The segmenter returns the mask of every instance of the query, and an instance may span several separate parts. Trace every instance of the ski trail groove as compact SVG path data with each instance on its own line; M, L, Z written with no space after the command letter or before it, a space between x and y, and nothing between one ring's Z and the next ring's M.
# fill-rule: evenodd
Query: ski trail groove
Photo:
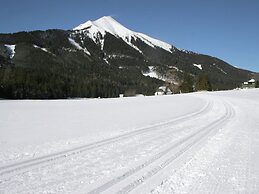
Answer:
M106 139L96 142L66 150L59 152L40 157L33 159L27 160L13 164L0 167L0 176L2 176L13 173L18 174L19 174L19 171L23 171L27 169L28 168L37 167L38 165L50 163L58 160L61 159L79 154L94 149L113 143L118 142L127 138L131 138L134 136L152 131L158 130L162 127L163 127L178 123L183 122L191 118L198 117L203 114L204 114L209 111L212 107L214 102L208 101L204 107L203 106L201 110L193 112L183 116L181 116L166 122L160 123L147 127L141 128L137 130L124 134Z
M153 176L159 172L164 168L171 164L172 162L183 154L187 151L193 146L198 143L201 139L205 138L208 134L215 130L218 130L218 127L220 127L224 125L234 114L234 113L233 109L228 109L227 112L227 114L217 121L213 123L209 126L209 124L207 129L206 131L206 127L202 129L202 131L205 130L205 132L196 138L190 143L185 147L182 149L158 166L149 171L139 179L136 180L119 191L115 194L119 194L128 193L144 182L144 181ZM197 135L199 134L195 134L195 136Z
M141 147L142 147L146 145L146 144L150 144L150 142L159 142L159 140L166 138L174 134L174 135L184 131L186 130L182 127L176 129L173 127L178 125L176 124L177 125L173 124L175 125L162 126L159 131L155 131L154 130L155 134L151 133L145 133L141 135L144 137L141 137L141 144L138 145ZM206 115L207 112L211 111L213 103L212 103L209 108L204 112L201 113L203 114L198 116L200 117L193 117L184 122L189 122L193 120L199 119ZM67 178L63 179L61 179L47 184L48 188L51 185L56 185L61 183L67 180ZM32 188L35 190L40 187L44 188L45 186L46 188L46 184L42 185L38 185ZM71 177L68 179L78 180L83 177L79 176L74 176L76 177ZM43 166L44 165L39 166L42 168L43 167L44 168L52 164L50 164ZM67 173L71 172L69 168L68 168L66 172L63 173ZM21 190L17 193L24 193L26 192ZM163 144L160 144L156 146L160 146L159 147ZM159 132L158 134L156 133ZM133 138L134 140L134 135ZM172 141L175 142L177 141ZM161 149L162 150L165 148Z
M88 194L93 194L100 193L110 188L120 182L126 179L130 176L136 173L158 160L163 156L164 156L174 149L186 143L188 144L179 150L178 152L167 159L159 165L155 167L150 171L146 173L140 178L131 183L117 192L118 194L127 193L134 189L141 184L146 180L151 177L153 176L166 167L183 154L202 139L206 137L206 135L207 135L213 131L218 130L218 128L222 126L227 123L228 120L234 115L234 111L232 107L229 105L225 103L225 107L226 111L225 114L215 121L212 122L207 125L194 133L184 138L171 146L165 150L157 154L142 164L136 167L131 169L125 173L120 176L117 177L104 184L89 192ZM190 140L192 140L190 144L189 142Z

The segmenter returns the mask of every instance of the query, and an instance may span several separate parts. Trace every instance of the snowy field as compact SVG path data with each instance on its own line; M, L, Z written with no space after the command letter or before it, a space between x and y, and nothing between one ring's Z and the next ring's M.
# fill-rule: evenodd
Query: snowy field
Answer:
M88 193L150 193L154 194L165 193L197 193L201 194L214 193L259 193L259 90L255 89L220 92L204 92L167 96L105 99L53 100L46 101L36 100L0 100L0 194L69 193L75 194Z

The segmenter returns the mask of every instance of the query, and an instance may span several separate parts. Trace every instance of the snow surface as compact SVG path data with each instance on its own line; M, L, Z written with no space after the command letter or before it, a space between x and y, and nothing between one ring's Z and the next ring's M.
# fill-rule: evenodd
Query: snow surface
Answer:
M222 73L227 74L223 69L217 66L216 65L217 69L219 69Z
M12 59L14 57L15 53L15 49L16 45L11 45L5 44L5 46L8 50L10 54L10 58Z
M33 45L34 48L36 48L40 49L45 52L50 53L46 48L43 48L36 45Z
M107 58L104 58L104 61L108 64L110 64Z
M201 71L202 69L202 65L200 64L194 64L192 65L200 69Z
M259 93L258 89L216 92L203 92L166 96L106 99L50 100L0 100L0 193L76 193L173 193L259 193L259 187Z
M145 76L148 76L154 78L159 79L163 81L167 80L162 76L160 75L155 71L153 66L149 66L149 72L145 73L141 73Z
M223 73L227 75L227 71L226 73L222 68L218 67L215 63L212 65L217 66L215 67Z
M89 51L85 48L82 48L77 42L76 43L74 39L70 38L68 38L70 43L74 46L79 50L83 50L86 54L91 55Z
M182 70L175 66L168 66L168 67L176 70L177 71L184 72Z
M88 31L88 36L96 42L97 37L98 33L102 33L103 38L107 31L108 32L117 37L121 38L128 44L141 53L142 53L142 51L134 45L131 42L132 39L136 40L138 38L147 44L152 47L158 47L163 49L171 53L172 53L172 45L171 45L167 43L150 37L144 34L132 31L128 29L109 16L105 16L103 17L98 19L94 21L88 21L72 29L75 30L84 30Z
M152 47L155 47L156 46L161 48L167 51L172 53L171 48L172 50L172 45L169 44L164 42L150 37L142 33L137 33L137 35L136 36Z

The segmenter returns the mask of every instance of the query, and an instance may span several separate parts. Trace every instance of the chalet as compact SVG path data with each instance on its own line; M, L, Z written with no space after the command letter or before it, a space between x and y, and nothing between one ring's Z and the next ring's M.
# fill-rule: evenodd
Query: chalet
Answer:
M245 89L250 88L255 88L255 81L256 83L255 79L251 79L248 81L243 83L241 87L241 88Z
M156 90L155 94L156 96L159 95L168 95L172 94L172 92L169 87L165 86L161 86Z

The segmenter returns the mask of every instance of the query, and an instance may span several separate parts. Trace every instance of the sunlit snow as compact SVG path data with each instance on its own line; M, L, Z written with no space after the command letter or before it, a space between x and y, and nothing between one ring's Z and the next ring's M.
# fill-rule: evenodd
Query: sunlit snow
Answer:
M162 76L160 75L159 74L157 71L156 72L153 66L149 66L149 71L141 74L145 75L143 76L148 76L154 78L159 79L163 81L167 80Z
M9 50L7 51L11 54L10 55L11 60L14 56L15 54L15 49L16 45L11 45L5 44L5 47Z
M40 47L36 45L33 45L34 48L36 48L40 49L45 52L49 52L48 53L50 52L45 48Z
M82 48L77 42L76 43L74 39L70 38L69 37L69 42L79 50L83 50L86 54L91 55L89 51L85 48Z
M85 30L89 32L89 37L93 39L95 41L98 34L98 32L102 34L104 36L106 32L108 32L118 37L123 39L124 41L135 49L142 53L142 51L136 46L131 43L132 39L136 40L138 38L147 44L152 47L159 47L167 51L172 53L171 48L172 50L172 45L169 44L164 42L150 37L144 34L135 32L128 29L109 16L105 16L95 21L88 21L85 23L81 24L73 29L74 30Z
M150 193L154 194L183 193L243 193L259 193L259 121L259 89L254 89L215 92L202 92L164 96L138 97L106 99L37 100L0 100L0 193L7 194L19 193L23 194L32 193L78 194L85 193Z
M202 69L202 65L200 64L194 64L192 65L200 69L201 71Z

